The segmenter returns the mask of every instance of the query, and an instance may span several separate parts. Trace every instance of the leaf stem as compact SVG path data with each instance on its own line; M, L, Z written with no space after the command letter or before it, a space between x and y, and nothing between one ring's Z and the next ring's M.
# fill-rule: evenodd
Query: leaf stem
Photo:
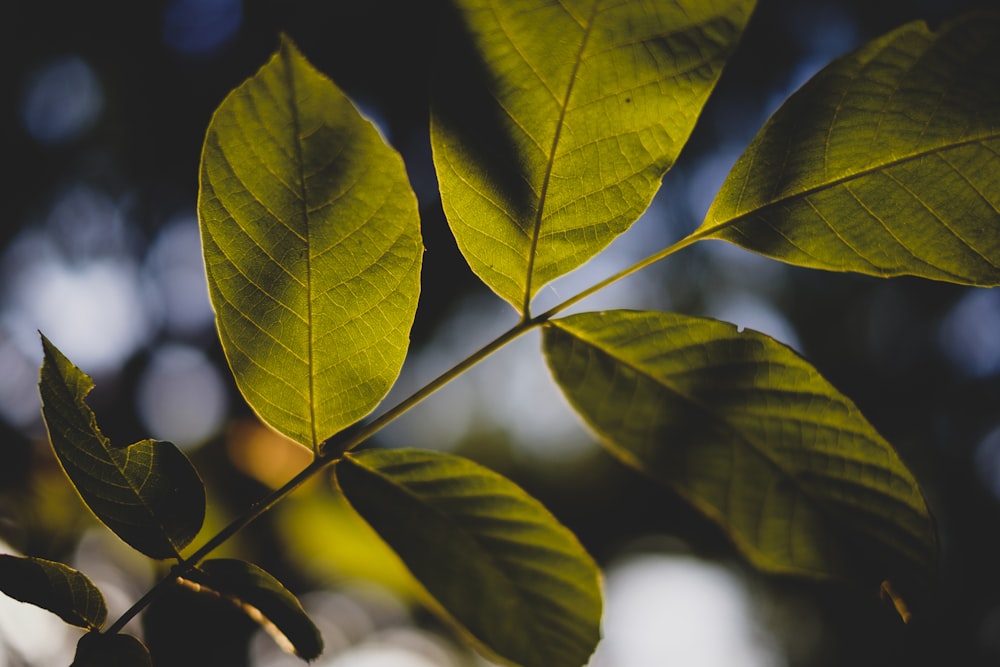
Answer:
M534 324L541 324L563 311L569 308L599 291L647 267L708 236L710 232L706 230L689 235L671 245L599 282L569 298L530 320Z

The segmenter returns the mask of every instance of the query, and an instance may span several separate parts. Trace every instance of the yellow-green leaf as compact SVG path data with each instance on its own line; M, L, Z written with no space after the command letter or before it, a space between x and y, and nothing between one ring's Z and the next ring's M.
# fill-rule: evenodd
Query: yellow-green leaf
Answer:
M907 24L829 65L788 100L768 122L735 165L697 233L702 236L723 239L778 260L809 267L882 276L913 275L944 281L985 286L1000 283L1000 13L967 15L932 32L922 22Z
M764 570L818 576L849 576L858 564L853 556L878 554L886 567L897 565L926 573L936 560L936 538L928 508L911 472L850 400L837 391L811 365L787 347L762 334L718 321L657 312L614 311L575 315L546 324L543 339L548 363L567 398L615 455L628 464L668 484L720 525L751 561Z
M183 452L170 442L147 439L124 447L114 447L98 428L96 417L84 400L93 386L92 379L75 366L46 338L42 336L44 356L39 385L44 420L52 447L62 468L86 504L99 520L133 548L153 558L179 558L181 550L190 544L201 528L205 514L205 491L200 476Z
M227 96L212 117L202 152L199 213L209 287L222 345L241 392L263 421L290 438L312 448L374 409L396 379L407 350L418 297L422 247L417 206L402 160L336 86L308 63L287 37L267 65Z
M431 138L443 205L456 240L472 269L486 284L524 314L531 299L545 284L581 265L627 229L647 207L689 136L752 11L753 0L638 0L633 2L528 0L457 0L461 35L471 43L445 52L432 101Z
M91 630L99 629L106 619L107 609L101 592L86 575L62 563L31 557L19 557L5 554L0 556L0 591L14 599L37 606L53 613L69 624Z
M464 458L442 453L406 449L402 450L371 450L348 455L336 465L337 480L349 502L397 553L450 619L458 623L485 652L525 667L581 667L598 644L601 603L598 568L573 534L537 501L507 479Z

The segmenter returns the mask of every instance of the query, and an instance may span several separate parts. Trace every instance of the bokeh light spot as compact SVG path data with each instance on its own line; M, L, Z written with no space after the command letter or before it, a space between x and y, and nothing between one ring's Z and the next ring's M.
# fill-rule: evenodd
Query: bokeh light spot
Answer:
M143 267L152 298L158 302L164 326L168 332L180 335L193 335L212 325L214 316L209 297L202 255L200 234L197 219L193 216L185 216L172 221L162 228L153 241Z
M387 629L373 635L366 641L344 652L327 663L331 667L460 667L457 659L443 646L428 634L413 628L400 627Z
M116 373L133 353L148 341L154 332L146 297L140 287L139 270L134 257L138 234L124 217L121 205L106 194L82 184L74 184L58 192L42 224L27 226L8 243L0 260L0 364L5 371L0 379L0 414L12 424L28 432L40 426L37 384L42 355L39 331L50 339L71 361L89 375Z
M0 415L11 424L26 430L31 426L39 422L41 405L37 390L29 390L37 386L39 369L25 357L11 338L0 332L0 367L3 371L0 375Z
M173 343L157 349L136 390L139 414L154 437L170 441L182 448L190 447L201 443L219 431L227 413L228 405L225 388L217 370L199 349Z
M1000 329L1000 292L993 290L971 289L951 308L942 321L939 332L939 340L943 351L957 370L967 377L986 377L1000 372L1000 338L997 334Z
M170 0L164 9L163 38L166 44L181 54L194 55L210 52L221 46L236 34L240 27L243 17L243 9L242 0Z
M39 357L41 349L37 334L40 330L74 363L89 374L114 370L144 341L148 332L142 297L138 288L138 269L129 261L108 259L74 266L62 263L40 262L19 275L9 312L12 330L19 341L24 354L30 358Z
M228 430L226 438L226 450L230 460L238 470L272 488L278 488L304 469L312 460L312 451L254 420L235 421Z
M95 124L104 108L104 96L102 88L94 71L82 58L74 55L58 59L37 70L29 80L21 105L22 122L30 135L40 142L47 144L63 143L75 139L88 130Z
M682 665L686 667L775 667L784 663L784 659L774 647L774 643L753 620L756 614L753 602L744 583L734 574L723 567L689 557L660 554L640 554L626 557L609 567L606 574L606 595L603 628L604 637L591 663L591 667L660 667L664 665Z

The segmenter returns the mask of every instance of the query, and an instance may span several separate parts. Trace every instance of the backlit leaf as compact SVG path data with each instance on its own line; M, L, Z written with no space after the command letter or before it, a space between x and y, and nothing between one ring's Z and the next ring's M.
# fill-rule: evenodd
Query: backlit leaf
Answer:
M39 387L42 401L42 413L53 449L62 467L84 501L97 518L133 548L153 558L173 558L194 539L201 527L205 513L205 491L199 475L185 455L174 444L164 441L144 440L125 447L114 447L98 428L95 415L84 399L93 387L92 379L75 366L46 338L42 336L44 356Z
M432 101L431 137L443 206L456 239L472 270L521 313L542 286L586 262L634 222L649 204L689 136L705 102L745 26L754 4L753 0L639 0L634 2L525 0L461 0L456 3L460 17L456 33L470 41L445 52Z
M287 37L276 54L258 73L230 93L217 109L208 128L202 155L199 212L209 286L223 348L242 394L263 421L290 438L312 448L371 411L394 383L405 357L418 297L422 247L416 202L402 160L336 86L307 62Z
M62 563L31 557L19 557L5 554L0 556L0 591L14 599L40 607L57 615L69 624L87 629L99 629L106 619L107 609L101 592L86 575Z
M781 261L810 267L883 276L912 275L964 284L1000 285L1000 14L972 14L931 32L923 23L909 23L829 65L788 100L770 120L737 162L697 234L729 241Z
M205 561L181 580L182 584L196 590L218 596L236 605L261 625L282 648L308 661L317 658L323 650L323 642L319 631L308 616L295 596L269 573L251 563L236 559L214 559Z
M457 622L485 652L526 667L578 667L586 662L598 641L601 606L598 568L570 531L557 521L540 503L504 477L461 457L440 453L405 449L401 450L371 450L348 455L336 465L337 479L348 501L400 556L409 569L451 619Z
M848 576L858 543L872 547L864 553L890 554L894 562L927 571L936 560L936 538L927 506L914 478L890 446L851 403L794 351L762 334L717 321L656 312L614 311L575 315L546 324L543 339L548 363L568 399L615 455L628 464L668 484L722 526L753 563L766 570L820 576ZM861 537L846 541L846 532Z
M152 660L147 648L140 640L133 636L125 634L115 634L109 635L92 632L81 637L78 642L74 660L70 667L152 667Z

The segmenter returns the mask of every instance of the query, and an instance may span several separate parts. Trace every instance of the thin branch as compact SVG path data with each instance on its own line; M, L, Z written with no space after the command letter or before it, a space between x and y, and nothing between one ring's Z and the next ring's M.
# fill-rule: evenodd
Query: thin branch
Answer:
M541 324L563 311L569 308L599 291L660 261L682 249L708 236L708 232L702 231L688 236L642 260L597 283L569 298L530 320L533 324Z

